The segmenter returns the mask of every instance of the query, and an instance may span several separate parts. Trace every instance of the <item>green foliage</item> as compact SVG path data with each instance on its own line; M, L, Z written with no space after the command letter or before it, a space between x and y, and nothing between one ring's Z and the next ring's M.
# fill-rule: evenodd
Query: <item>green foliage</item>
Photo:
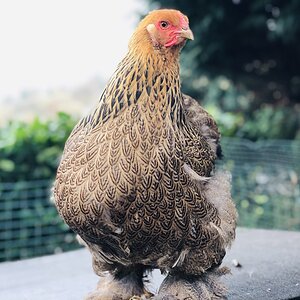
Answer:
M22 180L49 179L54 177L60 156L66 140L75 124L75 120L71 116L64 113L59 113L56 119L46 121L42 121L37 117L32 123L27 123L16 121L11 121L4 127L0 129L0 182L14 182Z
M38 118L29 123L14 121L9 122L6 126L0 129L0 197L1 201L0 210L0 234L1 238L0 249L0 261L17 259L52 253L65 250L78 248L79 246L69 229L60 218L54 205L50 202L51 194L50 190L52 183L65 142L75 124L75 120L71 116L60 112L54 120L42 121Z
M255 0L251 1L237 0L218 1L202 0L189 0L185 1L175 0L147 0L151 9L162 7L178 8L190 18L190 26L195 36L195 41L188 42L182 54L182 75L184 92L200 100L205 107L218 106L219 113L215 116L220 126L223 135L238 136L254 140L264 138L278 138L291 139L300 137L300 108L299 104L300 92L300 17L300 1L296 0L285 1L281 0ZM228 124L228 115L232 121Z
M268 228L272 229L276 228L288 230L300 230L300 222L299 218L300 210L300 191L297 185L298 175L293 169L287 170L275 164L272 166L262 168L261 166L246 164L242 165L234 163L232 171L233 177L233 195L239 214L239 226L258 228Z

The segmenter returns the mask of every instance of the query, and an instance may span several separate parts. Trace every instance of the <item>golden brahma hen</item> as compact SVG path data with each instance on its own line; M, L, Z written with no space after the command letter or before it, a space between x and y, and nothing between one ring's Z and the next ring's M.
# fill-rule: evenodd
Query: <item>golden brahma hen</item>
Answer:
M215 170L215 162L218 156L220 135L216 124L210 115L192 98L182 94L179 73L179 54L187 39L194 40L187 17L178 10L153 10L141 21L130 40L128 53L120 63L105 88L98 104L91 114L81 120L74 129L66 143L54 186L54 198L59 213L72 230L77 233L92 254L94 271L101 277L96 291L90 294L86 299L129 299L134 296L144 298L152 297L144 286L143 277L148 270L158 268L167 275L158 292L157 299L212 299L224 297L224 288L217 278L227 271L219 266L225 254L225 250L235 237L236 211L230 195L230 176L222 171Z

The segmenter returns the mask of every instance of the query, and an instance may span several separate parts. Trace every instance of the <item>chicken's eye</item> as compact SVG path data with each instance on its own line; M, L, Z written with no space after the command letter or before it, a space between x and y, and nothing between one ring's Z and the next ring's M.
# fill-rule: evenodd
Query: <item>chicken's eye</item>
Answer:
M163 30L164 29L168 28L169 24L167 21L162 21L160 22L160 26Z

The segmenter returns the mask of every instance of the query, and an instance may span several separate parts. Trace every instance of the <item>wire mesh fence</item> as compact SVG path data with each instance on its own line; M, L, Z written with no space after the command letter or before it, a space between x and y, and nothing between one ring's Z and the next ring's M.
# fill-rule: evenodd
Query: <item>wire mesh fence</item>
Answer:
M75 240L74 234L71 233L66 225L61 221L53 204L50 200L51 180L41 180L39 181L9 183L0 183L0 261L12 260L60 252L80 247Z
M271 228L290 230L300 230L300 141L280 140L266 140L254 142L246 140L230 138L223 138L223 146L225 157L224 162L225 168L231 171L233 180L232 187L232 194L239 212L239 225L248 227Z
M233 197L239 212L239 226L300 230L300 189L299 185L300 169L300 141L271 140L254 142L239 139L223 138L222 142L224 159L217 164L231 171L233 180L232 187ZM61 220L50 198L52 180L40 180L27 182L6 183L0 182L0 261L10 260L60 252L80 247L76 241L75 236Z

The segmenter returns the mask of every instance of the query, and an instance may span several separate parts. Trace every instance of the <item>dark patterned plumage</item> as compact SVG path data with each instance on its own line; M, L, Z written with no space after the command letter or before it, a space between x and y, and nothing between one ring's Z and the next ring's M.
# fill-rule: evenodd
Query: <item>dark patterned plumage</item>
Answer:
M108 83L95 110L75 127L67 142L58 170L54 190L55 201L60 214L66 222L81 238L92 253L95 272L102 277L107 270L111 275L100 281L98 290L88 299L128 299L134 295L148 295L143 286L142 275L147 269L158 268L171 274L180 274L200 278L205 271L220 265L226 249L234 237L236 213L230 197L230 186L227 174L213 171L218 152L220 135L213 119L195 100L181 93L178 60L180 51L187 37L192 38L185 15L173 10L153 11L142 21L133 35L127 54ZM161 21L165 21L176 28L182 28L184 38L167 40Z

